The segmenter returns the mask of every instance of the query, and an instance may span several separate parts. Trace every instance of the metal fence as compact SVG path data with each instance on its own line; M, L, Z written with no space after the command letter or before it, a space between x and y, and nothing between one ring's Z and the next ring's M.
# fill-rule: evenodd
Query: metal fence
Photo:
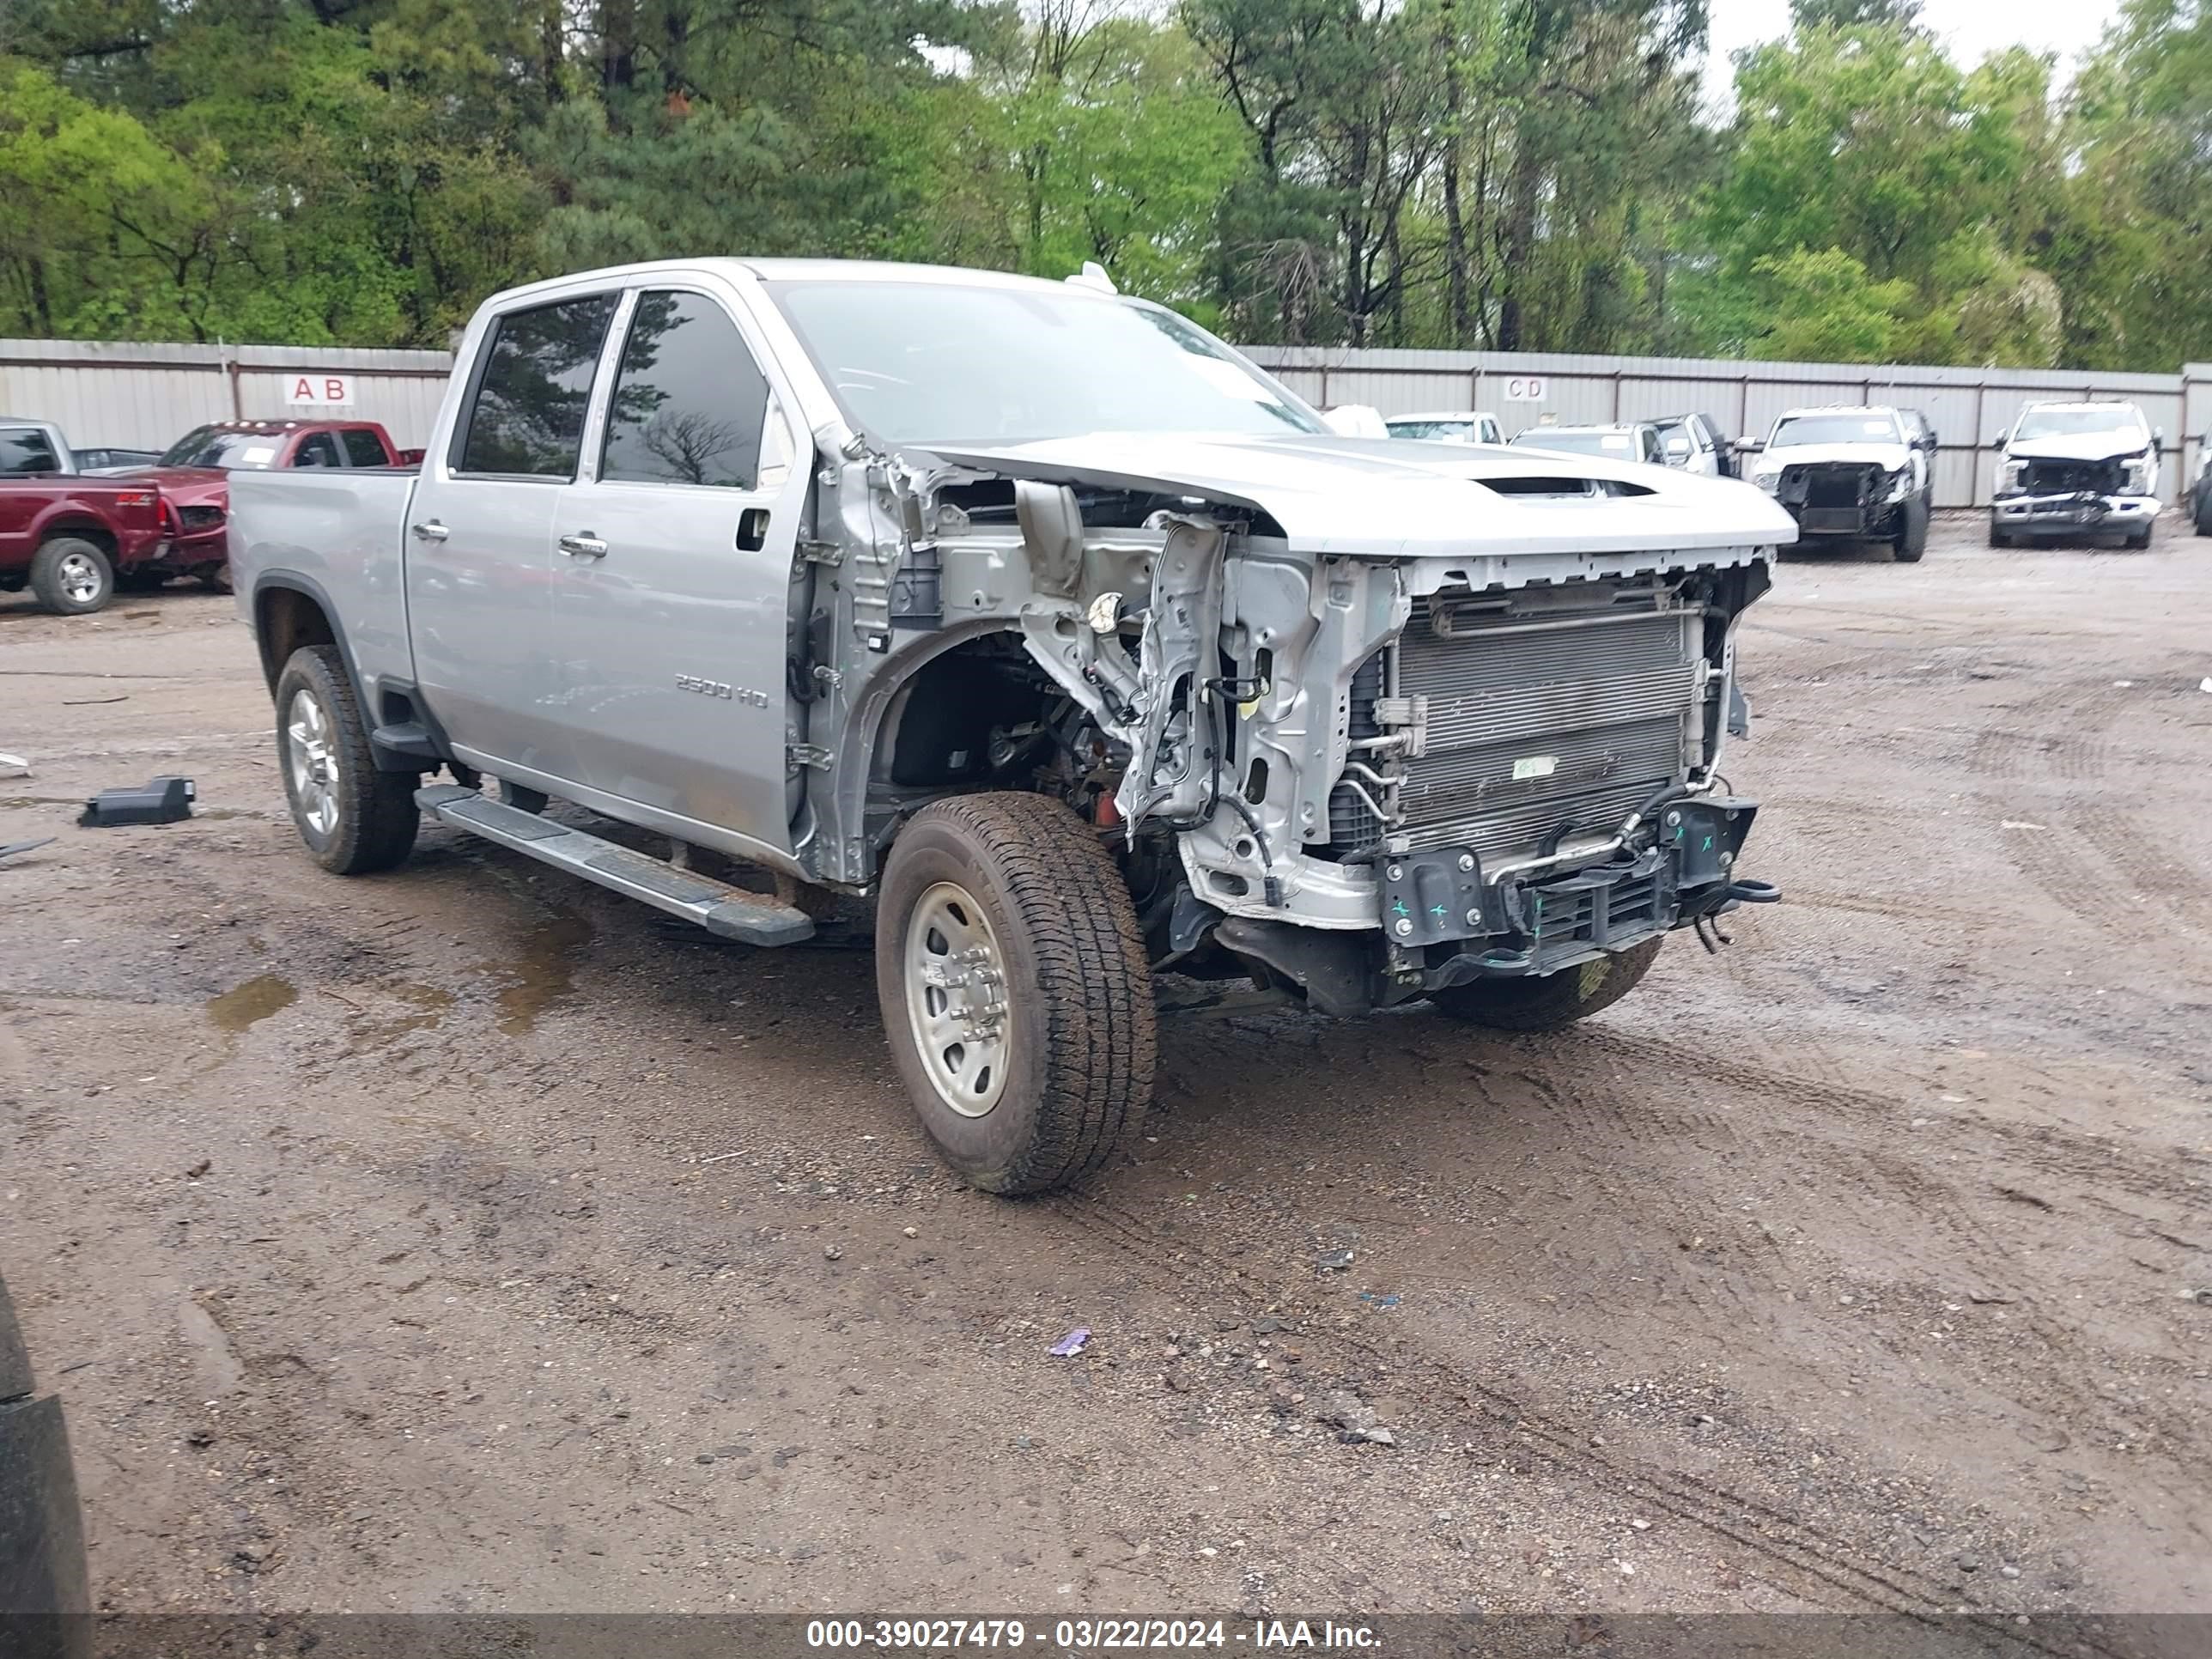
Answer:
M1986 504L1993 478L1990 438L2008 425L2023 402L2042 398L2120 398L2135 400L2161 434L2166 494L2177 498L2194 473L2212 417L2212 364L2191 364L2172 374L1765 362L1541 354L1255 347L1249 354L1318 404L1370 404L1389 416L1432 409L1490 410L1510 434L1549 413L1560 423L1630 420L1691 411L1707 413L1731 434L1764 434L1785 408L1805 404L1886 401L1922 409L1939 435L1935 503L1954 507ZM201 346L0 340L0 413L53 420L78 444L162 448L198 423L222 418L338 415L382 421L403 447L426 443L453 364L450 353L418 350ZM290 401L300 377L345 376L353 402L304 408Z
M428 441L452 366L451 354L437 351L0 340L0 414L53 422L77 446L162 449L199 423L230 418L343 417L379 421L401 447L420 447ZM351 400L340 404L320 400L319 392L333 376L342 380ZM312 405L293 401L303 376L319 391Z
M2136 403L2161 436L2164 493L2173 500L2193 471L2212 412L2212 365L2192 365L2178 374L1770 362L1549 354L1260 347L1248 352L1302 395L1320 404L1365 404L1389 416L1427 410L1480 410L1497 414L1509 436L1550 413L1559 424L1633 421L1689 411L1707 414L1729 434L1765 435L1780 413L1793 406L1840 403L1893 404L1923 410L1939 438L1933 498L1939 507L1986 505L1994 481L1992 437L2010 425L2023 403L2045 399L2124 398Z

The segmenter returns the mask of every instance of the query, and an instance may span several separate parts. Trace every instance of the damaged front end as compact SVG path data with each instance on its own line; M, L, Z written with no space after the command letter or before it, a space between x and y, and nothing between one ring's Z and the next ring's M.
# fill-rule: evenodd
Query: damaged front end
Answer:
M2138 452L2096 459L2066 457L2010 457L2004 462L1992 507L1992 525L2004 534L2026 537L2118 532L2138 535L2155 517L2160 505L2150 491L2151 453L2148 447Z
M1873 462L1832 461L1790 465L1783 468L1776 485L1776 498L1797 521L1802 536L1885 540L1896 532L1899 507L1911 489L1910 468L1887 469Z
M1251 493L976 454L875 464L887 569L846 571L849 590L908 593L926 565L933 625L993 676L965 718L944 685L901 692L907 722L939 722L936 746L971 769L941 779L902 769L898 743L875 769L871 819L881 838L932 787L1023 787L1057 793L1117 845L1154 965L1202 976L1251 976L1331 1012L1352 1014L1481 978L1548 975L1772 893L1735 873L1758 805L1729 793L1716 769L1730 726L1735 626L1769 584L1771 505L1731 485L1728 499L1759 502L1765 537L1680 551L1625 544L1667 519L1636 514L1652 486L1570 477L1498 479L1492 487L1551 535L1551 549L1451 554L1308 546ZM896 604L857 604L853 621L872 650L900 631ZM1613 551L1560 546L1564 515L1588 512Z

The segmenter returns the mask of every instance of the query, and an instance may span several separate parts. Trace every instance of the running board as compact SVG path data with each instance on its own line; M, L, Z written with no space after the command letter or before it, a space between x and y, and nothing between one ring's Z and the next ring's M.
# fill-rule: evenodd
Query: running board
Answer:
M761 946L786 945L808 939L815 932L812 918L794 907L656 859L530 811L489 799L477 791L456 785L436 785L416 791L416 805L438 820L702 926L719 937Z

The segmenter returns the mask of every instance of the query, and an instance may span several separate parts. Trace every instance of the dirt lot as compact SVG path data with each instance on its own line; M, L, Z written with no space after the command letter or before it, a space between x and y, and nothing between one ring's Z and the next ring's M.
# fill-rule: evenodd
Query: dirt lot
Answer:
M1741 641L1758 734L1727 769L1765 805L1747 866L1790 902L1734 919L1735 949L1713 959L1681 935L1637 996L1571 1035L1489 1041L1419 1010L1346 1024L1279 1014L1168 1024L1158 1103L1139 1159L1082 1195L1012 1205L966 1191L933 1163L896 1090L860 949L725 949L617 899L440 830L392 876L344 883L297 854L275 769L267 699L228 600L180 592L68 622L0 600L0 748L31 752L34 775L0 784L0 842L58 833L54 847L0 866L0 1258L38 1362L70 1407L100 1600L117 1610L2154 1609L2212 1612L2212 548L2169 518L2155 552L1989 550L1975 520L1943 525L1918 568L1873 553L1791 559ZM200 816L171 828L77 830L70 803L170 769L198 778ZM1397 1444L1343 1443L1325 1418L1333 1390L1366 1401ZM1045 1352L1073 1325L1097 1334L1079 1358Z

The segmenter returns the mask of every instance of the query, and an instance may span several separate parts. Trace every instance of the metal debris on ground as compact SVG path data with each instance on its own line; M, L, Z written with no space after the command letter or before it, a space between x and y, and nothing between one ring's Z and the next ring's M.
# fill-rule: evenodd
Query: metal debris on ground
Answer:
M7 753L0 753L0 777L15 777L29 775L30 763L27 757Z
M1071 1357L1081 1352L1091 1335L1089 1328L1076 1328L1050 1346L1048 1352L1054 1357Z
M50 844L56 837L48 836L38 839L3 844L0 844L0 860L3 860Z

